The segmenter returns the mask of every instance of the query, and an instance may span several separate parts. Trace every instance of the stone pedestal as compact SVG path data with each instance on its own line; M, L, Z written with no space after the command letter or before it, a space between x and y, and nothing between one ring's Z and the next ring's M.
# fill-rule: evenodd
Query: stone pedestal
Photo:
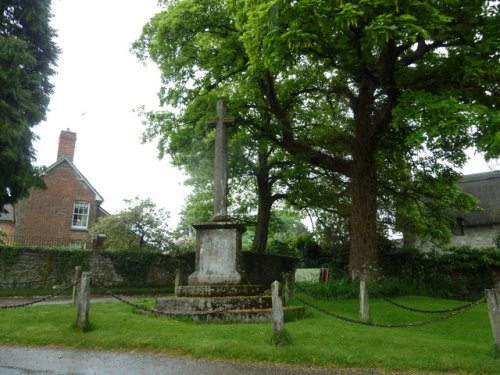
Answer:
M247 229L241 224L223 221L225 222L209 222L192 224L196 231L197 250L196 251L195 272L188 277L188 286L240 284L242 280L243 269L242 268L241 242L242 234Z

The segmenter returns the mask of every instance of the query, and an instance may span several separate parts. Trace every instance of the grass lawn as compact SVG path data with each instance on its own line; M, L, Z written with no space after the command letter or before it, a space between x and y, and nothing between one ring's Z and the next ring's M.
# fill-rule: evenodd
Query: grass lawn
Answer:
M308 308L304 319L285 324L288 341L286 345L278 347L271 346L272 324L199 323L139 314L131 307L120 302L92 303L90 313L91 331L84 333L75 329L76 308L71 305L44 305L14 309L0 309L0 344L14 344L36 346L63 346L75 348L103 350L138 351L184 355L199 358L237 360L251 362L276 362L326 367L373 368L391 371L422 371L455 372L477 374L500 374L500 355L494 347L486 304L481 304L460 315L425 326L409 328L382 328L363 326L342 321ZM370 300L371 321L381 323L395 323L413 322L431 319L436 316L402 310L381 300ZM399 303L422 309L440 309L458 306L462 302L422 297L402 297L396 299ZM302 295L302 297L327 310L356 319L358 312L358 300L338 301L334 302L313 300ZM152 300L144 301L151 306Z

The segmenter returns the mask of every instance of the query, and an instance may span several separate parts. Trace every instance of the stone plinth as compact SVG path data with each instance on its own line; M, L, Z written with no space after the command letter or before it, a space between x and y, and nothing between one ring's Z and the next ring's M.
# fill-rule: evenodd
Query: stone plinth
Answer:
M157 298L156 305L157 310L179 316L184 318L189 317L195 320L204 321L232 321L249 323L254 322L270 322L272 318L272 299L266 286L252 285L207 285L203 286L179 286L179 296L171 297ZM303 306L283 306L285 320L296 320L302 318L305 310Z
M266 292L266 287L262 285L203 285L201 286L179 286L178 288L177 297L218 297L241 296L253 296L263 294Z
M211 222L192 224L196 231L196 235L197 247L195 265L195 272L188 277L188 286L209 285L221 285L240 284L242 281L241 242L242 233L246 230L243 225L236 223L224 221L225 222Z
M242 310L267 309L271 308L271 296L260 296L250 297L192 297L160 298L157 299L157 309L161 311L180 311L189 313L196 312L210 312L216 310Z

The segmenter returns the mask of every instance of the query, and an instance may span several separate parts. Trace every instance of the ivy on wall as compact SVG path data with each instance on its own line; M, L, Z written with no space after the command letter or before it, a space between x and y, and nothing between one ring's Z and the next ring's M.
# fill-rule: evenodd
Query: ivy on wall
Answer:
M0 248L0 268L2 275L2 277L6 277L7 274L13 266L17 263L20 253L18 249L12 248Z
M118 251L110 253L115 270L121 276L127 281L132 282L138 282L146 280L148 271L153 263L157 260L158 254L145 251Z

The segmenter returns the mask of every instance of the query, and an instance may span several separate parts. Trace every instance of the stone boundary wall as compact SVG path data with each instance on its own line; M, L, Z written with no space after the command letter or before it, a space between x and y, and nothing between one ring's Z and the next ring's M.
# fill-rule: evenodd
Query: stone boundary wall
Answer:
M50 288L67 285L73 281L75 266L82 266L84 271L89 271L93 273L93 279L107 286L123 284L134 286L147 285L151 286L174 285L176 270L181 269L181 285L187 285L187 278L194 270L195 254L191 253L176 257L168 255L134 252L126 251L116 252L78 250L34 249L25 249L7 248L0 248L0 288ZM294 270L296 263L296 259L271 255L243 252L243 261L246 272L246 284L256 284L269 285L275 280L282 280L282 274Z

